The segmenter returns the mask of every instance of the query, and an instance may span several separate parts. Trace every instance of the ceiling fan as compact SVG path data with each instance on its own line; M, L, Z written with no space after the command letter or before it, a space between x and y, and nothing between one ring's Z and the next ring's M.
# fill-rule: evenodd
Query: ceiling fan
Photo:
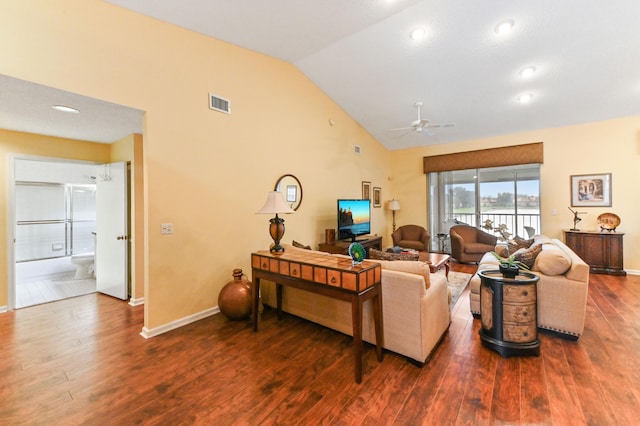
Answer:
M440 128L445 128L454 127L456 123L432 123L427 119L421 118L421 107L423 106L423 102L419 101L414 104L417 109L418 113L417 120L413 121L409 127L406 127L390 129L390 131L406 130L413 131L426 134L430 136L436 135L429 129Z

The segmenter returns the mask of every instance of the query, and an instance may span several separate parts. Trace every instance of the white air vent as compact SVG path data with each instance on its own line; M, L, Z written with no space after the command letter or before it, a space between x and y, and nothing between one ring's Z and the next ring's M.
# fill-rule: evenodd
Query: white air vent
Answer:
M226 99L222 98L211 93L209 93L209 105L210 109L229 114L231 114L230 101Z
M354 153L359 154L361 153L361 149L360 146L356 145L354 145Z

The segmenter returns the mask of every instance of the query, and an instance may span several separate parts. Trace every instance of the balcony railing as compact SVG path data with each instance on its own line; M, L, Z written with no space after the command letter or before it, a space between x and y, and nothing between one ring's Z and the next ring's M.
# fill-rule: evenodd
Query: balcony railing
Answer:
M540 233L541 229L540 222L540 214L522 213L515 214L511 213L481 213L480 218L480 223L476 224L476 217L474 213L454 213L453 218L466 224L477 227L482 227L486 220L491 220L495 227L502 224L505 224L509 233L513 236L517 235L526 238L528 235L524 228L525 226L534 228L536 233Z

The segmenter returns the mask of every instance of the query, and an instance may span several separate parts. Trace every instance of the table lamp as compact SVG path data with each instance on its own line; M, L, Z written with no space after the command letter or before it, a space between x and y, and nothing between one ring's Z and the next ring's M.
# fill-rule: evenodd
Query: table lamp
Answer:
M392 211L393 221L393 231L397 230L396 229L395 216L396 211L401 209L400 208L400 204L398 200L393 199L389 201L388 205L388 209Z
M279 244L285 232L284 219L280 218L277 214L290 213L294 213L294 210L289 207L284 200L281 193L277 191L270 191L263 207L256 213L259 214L275 214L275 217L270 219L269 233L275 244L269 249L273 253L280 253L284 252L284 248Z

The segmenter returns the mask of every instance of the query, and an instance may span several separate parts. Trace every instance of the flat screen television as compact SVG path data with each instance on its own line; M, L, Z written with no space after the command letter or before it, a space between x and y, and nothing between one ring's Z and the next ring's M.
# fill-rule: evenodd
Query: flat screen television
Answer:
M371 231L370 200L338 199L337 205L338 239L355 241L358 236L369 234Z

